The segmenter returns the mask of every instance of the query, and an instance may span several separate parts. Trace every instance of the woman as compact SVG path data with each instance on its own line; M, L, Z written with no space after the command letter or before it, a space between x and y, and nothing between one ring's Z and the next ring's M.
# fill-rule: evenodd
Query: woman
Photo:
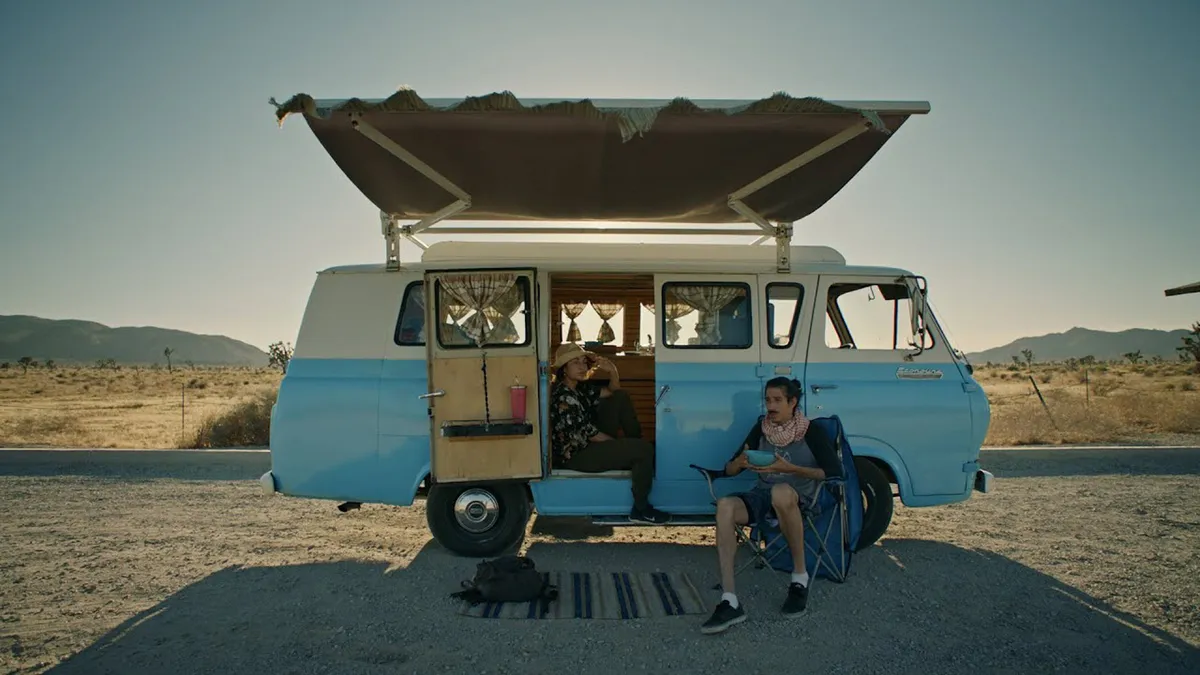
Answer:
M799 409L801 386L797 380L779 377L767 382L764 390L765 416L759 418L741 446L725 466L726 475L736 475L747 469L758 473L758 478L751 490L723 497L717 502L716 538L723 593L721 600L711 617L700 629L705 633L716 633L744 620L747 616L734 591L734 562L737 546L736 527L761 521L772 512L778 520L793 559L793 570L782 612L788 616L798 615L806 609L809 579L805 565L802 509L812 508L821 482L828 475L840 475L841 468L832 440L809 421ZM773 463L764 467L749 465L745 453L749 449L772 450L776 456Z
M594 473L612 470L630 470L632 474L633 507L630 513L630 520L664 524L670 517L652 506L649 501L654 469L654 447L641 437L640 427L630 398L620 387L619 373L613 362L569 343L559 347L551 367L553 374L550 397L551 431L551 448L556 466L582 472ZM607 387L588 381L589 373L596 368L606 371L610 378Z

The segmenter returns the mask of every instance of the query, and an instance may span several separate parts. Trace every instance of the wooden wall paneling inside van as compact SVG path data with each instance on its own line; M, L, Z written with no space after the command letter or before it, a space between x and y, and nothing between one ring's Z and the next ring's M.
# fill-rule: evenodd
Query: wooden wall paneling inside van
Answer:
M643 438L653 442L655 438L655 373L653 356L616 356L616 352L627 351L632 352L635 344L654 332L652 326L641 327L641 305L654 303L653 275L615 274L581 274L553 274L550 279L551 291L551 329L550 340L551 356L565 338L562 304L574 302L610 302L623 304L621 342L620 346L608 345L590 349L611 359L620 371L622 385L632 400L641 426ZM584 334L582 342L594 340L596 336ZM597 381L607 381L598 377Z

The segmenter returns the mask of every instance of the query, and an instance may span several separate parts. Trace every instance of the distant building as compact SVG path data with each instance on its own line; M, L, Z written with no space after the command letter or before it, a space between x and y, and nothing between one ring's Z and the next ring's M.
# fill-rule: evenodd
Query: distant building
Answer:
M1190 284L1164 290L1167 297L1172 296L1196 293L1200 293L1200 282Z

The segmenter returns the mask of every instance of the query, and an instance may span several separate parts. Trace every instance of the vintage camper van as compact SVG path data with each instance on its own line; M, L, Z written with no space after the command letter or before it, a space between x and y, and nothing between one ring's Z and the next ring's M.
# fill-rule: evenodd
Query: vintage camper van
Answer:
M977 461L991 419L987 399L931 310L925 279L905 269L851 264L833 247L792 244L792 225L830 199L911 116L930 111L923 102L863 103L774 97L760 101L517 101L510 93L457 101L425 101L406 89L385 100L316 101L302 94L279 106L279 117L301 112L339 168L380 208L387 258L382 263L333 267L317 274L271 420L271 469L261 479L266 492L350 502L409 506L423 493L429 529L442 546L461 555L490 556L520 543L531 514L583 516L600 523L627 524L632 501L629 472L580 473L555 466L548 438L550 359L563 342L578 342L613 361L656 457L652 502L678 525L711 524L714 510L706 482L690 465L722 466L761 413L764 383L782 374L802 381L802 408L809 417L839 415L855 453L865 508L859 548L875 542L889 526L894 498L915 507L952 503L991 489L991 476ZM441 233L680 235L681 243L443 241L429 246L419 237ZM774 245L684 243L682 239L749 234ZM655 227L592 228L592 220L653 221ZM401 237L415 242L423 251L418 261L399 260ZM529 221L584 221L584 225L536 225ZM721 480L731 492L752 478ZM483 225L450 227L451 219L480 221Z

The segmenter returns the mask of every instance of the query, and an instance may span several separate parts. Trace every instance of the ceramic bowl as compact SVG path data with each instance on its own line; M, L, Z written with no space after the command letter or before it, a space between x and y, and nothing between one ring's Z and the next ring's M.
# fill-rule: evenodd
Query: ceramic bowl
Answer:
M775 452L758 450L748 450L744 452L750 465L762 467L768 466L775 462L776 458Z

